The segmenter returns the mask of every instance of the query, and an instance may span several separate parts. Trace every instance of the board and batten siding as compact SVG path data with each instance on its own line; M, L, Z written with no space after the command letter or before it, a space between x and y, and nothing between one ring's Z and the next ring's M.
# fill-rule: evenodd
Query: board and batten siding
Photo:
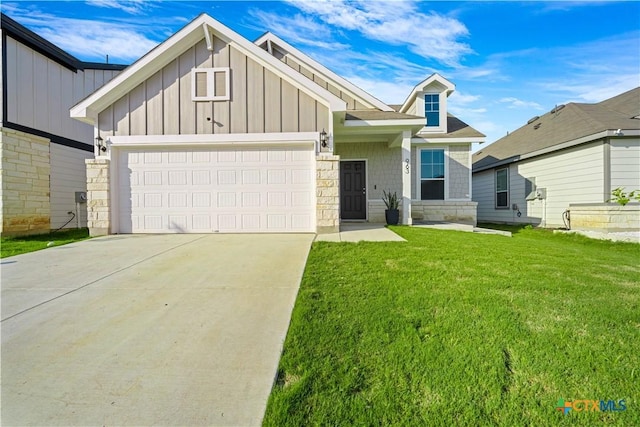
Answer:
M612 139L610 143L611 181L611 190L621 187L624 188L624 192L628 192L640 189L640 138L626 138L622 139Z
M573 203L602 203L607 197L604 193L603 185L605 172L604 161L604 149L601 140L509 165L509 209L495 209L495 169L474 173L473 178L473 200L478 203L478 222L523 223L541 224L547 227L564 227L562 214ZM527 181L535 182L535 188L546 188L546 200L525 201L529 187ZM514 204L518 205L518 210L512 209ZM519 209L521 216L516 216Z
M347 106L346 105L347 110L369 109L370 107L362 103L334 84L328 81L308 68L301 64L290 54L282 51L277 47L273 49L273 56L314 82L324 89L325 89L346 102ZM265 44L261 45L261 47L266 50L267 49Z
M328 108L261 65L218 37L213 37L213 51L209 51L203 39L99 114L99 128L102 136L208 134L302 132L310 132L328 129L329 117ZM230 67L230 100L193 102L191 92L191 69L208 67Z
M93 127L70 117L68 109L113 78L120 71L112 70L99 70L87 69L74 72L10 37L6 37L6 85L7 106L6 117L9 122L47 132L56 135L93 145Z
M80 150L56 144L50 144L50 162L51 166L50 179L50 191L51 229L58 229L67 223L73 216L67 213L71 211L76 214L75 192L87 190L85 159L93 158L93 153ZM80 227L87 227L87 217L86 204L81 204L79 209L80 215ZM64 227L66 228L75 228L77 224L76 218Z

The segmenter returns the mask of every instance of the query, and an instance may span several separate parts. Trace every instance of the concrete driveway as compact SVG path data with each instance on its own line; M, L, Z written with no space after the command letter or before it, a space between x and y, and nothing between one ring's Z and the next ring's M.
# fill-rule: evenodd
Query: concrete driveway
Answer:
M261 423L313 235L130 235L99 238L1 260L2 297L1 422L3 426L32 425L119 425L140 426L257 425Z

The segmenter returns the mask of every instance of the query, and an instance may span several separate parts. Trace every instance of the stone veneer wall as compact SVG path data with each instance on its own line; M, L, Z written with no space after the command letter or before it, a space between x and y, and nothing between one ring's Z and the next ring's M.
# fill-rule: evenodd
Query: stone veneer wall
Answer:
M569 204L570 218L570 228L576 230L613 232L636 231L640 230L640 203L630 203L625 206L621 206L617 204L597 203L599 204Z
M111 232L110 203L110 159L96 158L98 159L88 159L85 161L87 169L87 200L88 222L89 232L91 236L100 236L109 234Z
M2 127L0 135L1 181L1 228L0 232L3 236L45 233L50 231L50 217L51 213L50 202L50 143L49 139L44 138Z
M442 222L450 222L474 225L477 225L477 203L469 201L452 201L430 200L412 200L412 207L411 212L413 221Z
M317 217L316 230L318 234L329 233L334 233L339 231L339 164L340 157L335 155L328 155L322 154L316 157L316 192L317 200L316 213Z

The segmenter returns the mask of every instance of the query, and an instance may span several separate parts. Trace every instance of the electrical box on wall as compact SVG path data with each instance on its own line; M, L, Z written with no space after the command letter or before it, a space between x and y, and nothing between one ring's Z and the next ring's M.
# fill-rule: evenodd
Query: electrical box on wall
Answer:
M86 203L87 201L87 197L86 192L75 192L75 202L78 203Z

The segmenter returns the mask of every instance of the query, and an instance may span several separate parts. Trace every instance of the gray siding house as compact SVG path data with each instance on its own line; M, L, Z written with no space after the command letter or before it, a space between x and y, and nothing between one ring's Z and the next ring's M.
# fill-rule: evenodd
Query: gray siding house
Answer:
M0 234L9 235L41 233L64 226L73 227L87 225L86 207L83 203L76 211L75 192L86 191L86 174L85 159L93 157L93 127L69 118L69 108L115 76L125 66L81 62L8 17L1 14L2 64L2 86L0 108L0 147L1 169L0 205Z
M471 200L471 143L484 141L484 135L447 113L447 98L456 87L437 73L418 83L403 105L390 106L370 95L269 32L252 43L208 15L201 15L70 110L71 116L94 127L94 135L104 143L87 162L89 225L91 233L305 232L335 232L343 221L384 222L383 190L395 191L401 199L401 222L408 225L414 220L443 220L476 223L475 203Z
M612 190L622 186L627 192L640 189L640 87L595 104L573 103L559 105L541 117L534 117L525 125L507 136L473 154L473 200L478 203L478 221L500 223L525 223L554 228L571 226L589 229L640 229L640 211L634 202L625 208L629 212L621 217L620 208L608 203Z

